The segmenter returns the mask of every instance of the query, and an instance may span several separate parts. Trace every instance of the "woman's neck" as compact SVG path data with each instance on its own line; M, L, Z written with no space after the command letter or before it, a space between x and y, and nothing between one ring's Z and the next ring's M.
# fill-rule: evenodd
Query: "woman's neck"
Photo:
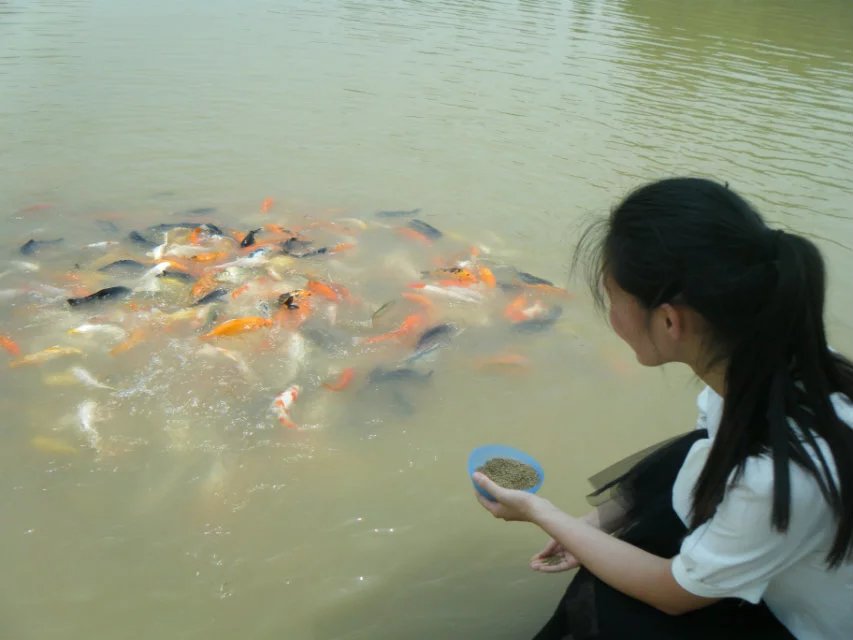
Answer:
M721 397L725 397L725 386L726 362L722 362L712 367L701 370L694 365L690 365L695 374Z

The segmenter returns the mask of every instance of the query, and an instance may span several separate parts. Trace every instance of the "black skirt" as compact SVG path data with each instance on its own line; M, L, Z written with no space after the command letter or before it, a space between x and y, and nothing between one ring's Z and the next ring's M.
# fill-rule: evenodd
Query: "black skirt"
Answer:
M793 640L794 636L774 617L764 604L754 605L738 599L724 599L710 606L678 616L671 616L613 589L585 569L580 568L560 601L557 610L533 640L672 640L679 639L702 640ZM695 430L644 451L605 470L591 479L596 491L589 497L593 506L610 499L620 501L627 517L616 536L653 554L668 558L676 555L687 531L672 507L672 487L691 445L708 434L703 430Z

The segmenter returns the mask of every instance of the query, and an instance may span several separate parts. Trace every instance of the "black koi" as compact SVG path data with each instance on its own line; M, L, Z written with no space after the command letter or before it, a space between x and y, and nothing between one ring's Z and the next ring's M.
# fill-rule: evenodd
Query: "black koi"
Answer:
M128 239L135 243L150 248L157 246L158 244L146 238L136 230L129 232Z
M537 285L543 285L554 286L552 282L548 280L539 277L526 272L519 271L517 274L520 280L526 284Z
M147 268L143 264L135 260L129 259L120 259L96 269L101 272L107 272L120 270L123 271L137 271Z
M122 286L116 286L103 289L87 296L75 298L68 298L67 301L70 306L76 306L98 301L104 301L113 299L126 297L132 293L130 288Z
M25 255L32 255L38 252L44 247L54 245L62 242L64 238L60 238L53 240L40 240L30 239L20 247L20 252Z
M164 278L170 278L182 282L190 282L195 280L194 277L187 273L179 271L171 270L166 270L157 277Z
M443 233L431 225L418 219L414 219L408 222L407 226L412 229L433 240L443 237Z
M261 229L253 229L248 232L245 236L240 243L241 248L249 247L255 244L255 234L261 231Z
M214 302L228 293L226 289L221 288L217 288L208 293L198 300L194 302L191 306L199 306L208 304Z

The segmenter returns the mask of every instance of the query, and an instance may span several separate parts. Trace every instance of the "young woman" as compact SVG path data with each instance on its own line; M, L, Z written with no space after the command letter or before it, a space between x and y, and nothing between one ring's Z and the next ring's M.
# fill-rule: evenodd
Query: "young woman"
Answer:
M768 228L758 213L728 187L704 179L676 178L649 184L630 194L603 223L583 234L577 255L591 256L590 282L598 302L609 301L609 319L615 331L634 351L641 365L685 362L707 386L699 396L700 429L661 447L608 487L619 498L582 519L572 517L537 495L501 488L479 472L473 479L496 500L477 499L498 519L533 522L553 538L530 562L535 571L559 571L581 567L554 615L536 638L796 638L800 640L852 640L853 628L853 364L828 348L823 321L825 274L819 250L804 237Z

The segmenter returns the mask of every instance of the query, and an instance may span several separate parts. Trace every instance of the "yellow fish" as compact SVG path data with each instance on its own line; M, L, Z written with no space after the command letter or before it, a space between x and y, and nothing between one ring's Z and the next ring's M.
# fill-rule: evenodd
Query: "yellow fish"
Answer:
M61 357L75 355L83 355L83 351L74 347L67 347L55 345L43 350L32 354L27 355L9 362L9 367L16 367L33 364L40 364Z
M77 448L61 440L52 437L44 436L35 436L30 441L31 446L41 452L51 454L73 455L80 452Z

